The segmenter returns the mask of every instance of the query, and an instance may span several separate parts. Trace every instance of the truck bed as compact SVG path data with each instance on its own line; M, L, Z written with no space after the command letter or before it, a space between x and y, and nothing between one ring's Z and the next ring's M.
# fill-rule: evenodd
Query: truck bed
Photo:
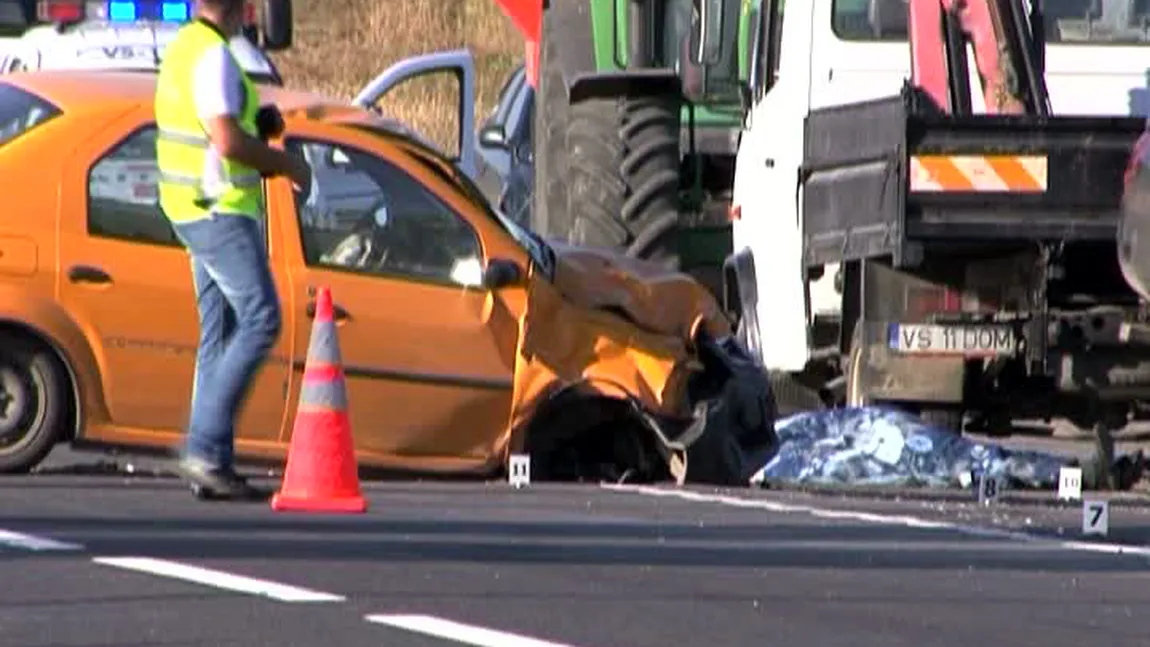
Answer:
M1058 116L1045 118L994 115L952 116L931 112L928 101L908 85L901 94L882 99L813 111L805 121L803 228L805 259L807 266L890 255L897 267L915 255L916 244L1017 242L1029 240L1115 240L1120 214L1123 178L1133 144L1147 125L1144 118Z

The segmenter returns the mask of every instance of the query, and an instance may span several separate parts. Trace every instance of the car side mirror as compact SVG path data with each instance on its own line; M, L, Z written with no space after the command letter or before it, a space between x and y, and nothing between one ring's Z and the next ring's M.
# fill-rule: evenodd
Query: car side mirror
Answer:
M483 286L491 291L515 285L521 282L523 278L523 274L518 264L509 260L496 258L489 261L484 269L482 279Z
M481 129L479 135L479 141L481 145L491 148L506 149L508 145L505 131L501 125L496 124L487 126Z
M292 0L265 0L261 17L262 47L269 51L283 51L292 47L293 33Z

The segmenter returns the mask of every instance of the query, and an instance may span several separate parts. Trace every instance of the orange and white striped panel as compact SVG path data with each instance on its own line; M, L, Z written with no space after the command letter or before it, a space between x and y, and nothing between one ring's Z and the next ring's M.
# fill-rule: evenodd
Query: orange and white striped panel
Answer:
M1046 192L1048 185L1048 158L1041 155L918 155L911 157L910 190L914 192L986 192L1039 193Z

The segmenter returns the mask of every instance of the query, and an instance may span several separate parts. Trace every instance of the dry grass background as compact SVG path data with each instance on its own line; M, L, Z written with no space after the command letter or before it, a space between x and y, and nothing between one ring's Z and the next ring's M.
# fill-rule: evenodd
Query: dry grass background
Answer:
M469 48L475 58L477 77L476 127L494 107L499 89L511 70L523 62L524 41L495 0L294 0L293 7L295 36L291 50L272 54L288 86L326 93L350 101L367 82L393 63L409 56L449 49ZM452 153L459 122L455 111L458 95L457 84L441 73L409 82L385 98L379 106L386 115L406 122Z

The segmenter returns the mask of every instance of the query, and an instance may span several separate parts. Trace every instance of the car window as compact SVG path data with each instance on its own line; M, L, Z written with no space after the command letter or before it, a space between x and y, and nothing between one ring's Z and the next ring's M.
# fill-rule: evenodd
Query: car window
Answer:
M155 150L156 128L151 126L134 132L103 155L90 169L87 182L88 206L88 228L91 235L129 240L134 242L170 245L180 244L169 222L160 209L158 202L158 169Z
M91 167L87 180L88 214L88 230L90 235L120 239L138 243L178 246L183 246L159 205L159 173L156 155L156 126L150 125L133 132L103 154ZM266 245L266 220L261 219L262 236Z
M305 158L313 169L313 189L310 196L295 196L305 259L309 266L353 271L376 275L455 285L476 285L480 283L482 250L477 234L470 224L419 182L391 162L357 149L314 140L291 139L287 144L289 149Z
M31 93L7 83L0 83L0 146L6 144L38 127L61 113L60 109L55 105Z

